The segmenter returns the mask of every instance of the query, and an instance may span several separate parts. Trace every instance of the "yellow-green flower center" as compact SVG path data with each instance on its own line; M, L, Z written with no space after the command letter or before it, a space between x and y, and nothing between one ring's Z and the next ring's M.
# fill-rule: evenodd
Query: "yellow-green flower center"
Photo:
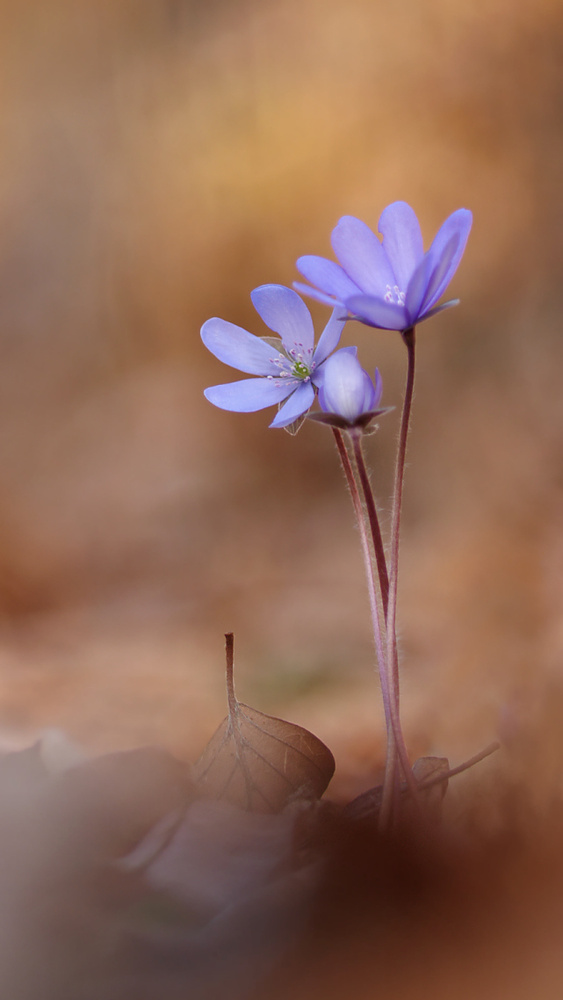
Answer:
M306 364L302 361L297 361L293 363L292 370L292 374L297 378L303 380L310 377L310 370Z

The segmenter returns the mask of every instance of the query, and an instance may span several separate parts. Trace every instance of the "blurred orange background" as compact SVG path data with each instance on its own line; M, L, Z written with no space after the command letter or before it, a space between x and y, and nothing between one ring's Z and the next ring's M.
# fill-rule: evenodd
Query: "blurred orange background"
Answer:
M328 743L338 759L335 794L352 794L375 780L385 742L358 541L330 433L307 423L296 438L268 428L269 414L239 415L216 410L203 399L203 387L238 376L207 355L198 336L201 323L214 314L265 335L248 295L264 282L292 283L299 254L330 252L329 233L342 214L356 214L375 228L383 206L399 198L413 204L428 244L445 217L458 207L472 208L475 228L451 290L463 303L419 328L419 370L407 476L400 595L404 719L412 752L468 756L506 730L540 717L542 698L560 683L563 628L561 259L562 255L562 12L554 0L462 0L222 2L218 0L32 0L18 4L3 2L0 35L0 726L5 742L24 740L53 725L93 751L157 742L183 757L194 758L224 714L223 632L236 632L238 695L256 707L307 726ZM396 407L368 448L386 524L406 354L399 336L348 324L344 342L358 344L365 365L382 369L385 403ZM320 328L329 311L311 306Z

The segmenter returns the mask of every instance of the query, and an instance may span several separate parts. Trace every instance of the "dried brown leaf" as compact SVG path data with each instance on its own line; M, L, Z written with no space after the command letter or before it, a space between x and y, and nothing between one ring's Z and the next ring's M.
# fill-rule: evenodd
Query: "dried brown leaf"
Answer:
M335 763L331 752L318 738L302 727L265 714L237 701L233 684L233 638L230 633L227 638L227 682L229 714L220 725L194 767L194 778L210 796L230 802L242 808L257 812L276 812L282 809L291 797L299 795L315 798L322 796L334 772Z

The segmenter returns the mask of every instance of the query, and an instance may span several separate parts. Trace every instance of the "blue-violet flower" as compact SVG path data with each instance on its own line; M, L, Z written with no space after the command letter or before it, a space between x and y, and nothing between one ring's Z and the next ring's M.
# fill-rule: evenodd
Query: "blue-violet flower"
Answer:
M332 233L331 242L339 264L318 256L302 256L297 262L297 269L315 288L296 282L294 288L326 304L344 306L350 316L370 326L386 329L404 331L444 309L457 304L458 299L436 305L455 273L462 257L472 223L472 213L465 209L458 209L443 223L428 251L424 253L422 237L419 222L412 208L404 202L398 201L385 208L378 223L378 229L383 238L382 243L364 222L352 216L342 216Z
M342 429L349 429L356 426L367 427L372 420L388 410L379 408L382 392L382 381L378 368L373 381L357 359L357 347L339 349L324 364L322 384L319 389L319 402L323 413L308 414L310 418Z
M313 322L308 308L296 292L281 285L270 284L261 286L250 293L253 305L267 326L282 337L278 347L271 340L258 337L237 326L218 318L212 318L203 325L201 335L204 344L219 360L240 370L259 377L211 387L205 390L205 397L213 404L223 409L240 412L253 412L275 404L283 403L270 427L286 427L305 413L314 402L315 390L321 384L324 364L338 344L346 318L341 316L342 307L335 309L315 348Z

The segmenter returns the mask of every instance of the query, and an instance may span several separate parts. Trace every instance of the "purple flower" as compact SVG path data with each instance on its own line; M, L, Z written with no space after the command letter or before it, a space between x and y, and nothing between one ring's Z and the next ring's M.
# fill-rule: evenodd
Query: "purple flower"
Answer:
M374 418L387 411L379 408L382 392L382 380L379 372L376 368L374 382L361 366L357 358L357 347L339 349L326 362L323 368L323 377L319 392L319 402L323 413L309 414L310 418L343 429L348 429L355 426L367 426Z
M404 202L395 202L384 209L377 227L383 238L381 242L365 223L351 216L342 217L332 233L331 242L339 264L318 256L302 256L297 262L297 268L314 287L295 282L295 288L324 303L344 306L349 315L372 327L403 331L459 301L454 300L436 306L456 271L464 251L472 221L472 212L460 208L444 222L428 251L424 253L420 225L412 208Z
M286 427L305 413L313 403L316 388L321 384L323 364L337 346L346 320L335 315L342 312L341 308L334 311L315 349L313 322L308 308L296 292L282 285L262 285L251 293L253 305L267 326L282 337L275 347L271 340L259 338L239 327L218 318L209 319L202 327L201 334L204 344L219 360L240 370L259 377L211 387L205 390L204 396L213 404L223 409L240 412L253 412L284 401L270 427Z

